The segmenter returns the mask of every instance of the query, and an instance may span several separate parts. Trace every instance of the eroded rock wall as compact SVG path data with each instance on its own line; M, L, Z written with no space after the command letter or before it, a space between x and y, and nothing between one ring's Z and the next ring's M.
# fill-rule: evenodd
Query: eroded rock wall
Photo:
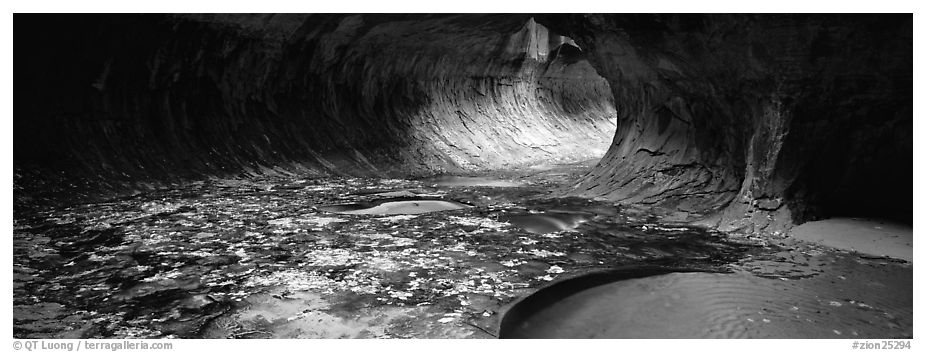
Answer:
M692 215L693 219L719 213L708 222L727 230L780 232L795 222L836 215L912 217L912 17L908 15L559 15L542 17L539 21L575 39L589 54L597 71L609 80L618 111L618 128L613 144L601 163L576 188L576 193L632 203L650 204Z
M576 186L572 193L658 207L731 230L781 231L795 222L836 215L912 218L912 17L908 15L541 15L445 15L284 15L16 16L15 43L14 179L17 199L66 194L101 195L208 176L278 172L388 176L497 169L594 157L609 148L599 165Z
M523 15L282 15L17 15L15 42L15 178L17 200L104 195L205 177L280 172L325 175L409 176L506 168L533 164L594 158L603 154L613 136L615 112L609 87L574 47L560 48L568 41Z

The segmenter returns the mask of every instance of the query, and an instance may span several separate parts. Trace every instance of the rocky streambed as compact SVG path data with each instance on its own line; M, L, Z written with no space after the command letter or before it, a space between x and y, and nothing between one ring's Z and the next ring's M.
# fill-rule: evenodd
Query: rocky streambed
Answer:
M239 179L215 179L109 201L61 208L22 210L14 215L14 337L23 338L498 338L501 318L514 303L558 281L609 268L645 265L736 275L774 287L782 283L806 292L785 308L814 309L819 305L842 312L813 316L836 334L811 337L912 337L912 265L908 262L856 255L780 237L722 233L692 226L670 225L652 213L585 198L556 197L558 189L586 171L589 165L575 164L486 178L395 179L270 177ZM370 211L385 204L427 208L435 211ZM875 295L879 292L894 292L885 305L857 295ZM733 308L746 310L779 309L745 302ZM732 317L746 323L760 318L743 314ZM893 278L872 286L875 278Z

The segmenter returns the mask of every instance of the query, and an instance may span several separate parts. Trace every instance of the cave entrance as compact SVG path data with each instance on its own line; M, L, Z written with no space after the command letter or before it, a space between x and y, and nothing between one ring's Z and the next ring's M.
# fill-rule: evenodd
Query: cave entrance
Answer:
M815 155L808 157L806 152L796 153L809 160L794 188L794 198L796 221L800 224L791 230L791 237L877 257L884 256L912 261L913 212L912 199L913 172L912 167L912 130L903 118L886 123L882 108L879 113L855 117L851 123L834 123L825 127L836 132L829 135L810 128L795 128L792 136L814 142L806 133L817 138L820 147Z
M863 123L844 128L842 132L827 141L821 152L811 160L805 174L806 184L805 192L810 196L811 206L816 218L828 218L849 217L878 219L912 225L913 218L912 193L913 176L912 163L912 130L900 123L892 124L878 124L876 120L869 123Z
M610 148L616 129L616 111L613 94L609 82L598 73L588 60L587 55L573 39L552 32L531 19L509 36L501 49L495 52L469 53L488 65L490 71L499 71L488 76L468 77L457 83L453 91L428 93L432 95L451 95L460 99L442 101L427 107L422 111L433 112L453 112L440 114L437 128L446 132L430 140L456 163L464 168L505 170L523 167L540 167L579 162L597 162ZM451 103L445 107L439 103Z

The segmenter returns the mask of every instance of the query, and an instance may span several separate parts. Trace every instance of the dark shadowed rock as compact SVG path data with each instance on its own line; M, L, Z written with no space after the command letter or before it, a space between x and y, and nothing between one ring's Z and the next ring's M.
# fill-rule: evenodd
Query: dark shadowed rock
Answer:
M793 222L842 214L868 214L909 220L911 215L912 155L912 17L907 15L636 15L544 16L539 21L575 38L599 73L609 80L618 111L618 127L612 147L596 169L577 186L577 193L639 204L653 204L685 211L723 212L716 225L728 230L783 231Z

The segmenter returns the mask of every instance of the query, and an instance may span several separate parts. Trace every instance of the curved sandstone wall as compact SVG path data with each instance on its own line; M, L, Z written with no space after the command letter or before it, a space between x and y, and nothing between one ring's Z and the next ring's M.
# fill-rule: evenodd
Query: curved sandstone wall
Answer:
M912 16L906 15L313 15L260 15L16 16L14 97L15 105L14 176L17 204L57 195L100 195L215 175L291 172L313 175L405 176L512 168L525 165L596 158L608 150L601 162L571 190L572 194L654 206L730 230L781 232L795 222L836 215L912 218Z
M494 15L103 15L31 16L17 16L15 96L15 157L17 194L28 197L101 193L99 189L118 191L216 175L294 172L321 175L411 176L508 168L543 163L585 160L603 156L613 136L615 112L608 85L567 41L526 16Z
M796 222L834 215L882 216L908 220L912 217L912 16L908 15L570 15L545 17L540 21L574 38L589 54L594 67L610 82L618 112L618 128L612 146L597 168L577 186L578 193L632 203L651 204L694 214L721 213L708 222L728 229L779 231Z

